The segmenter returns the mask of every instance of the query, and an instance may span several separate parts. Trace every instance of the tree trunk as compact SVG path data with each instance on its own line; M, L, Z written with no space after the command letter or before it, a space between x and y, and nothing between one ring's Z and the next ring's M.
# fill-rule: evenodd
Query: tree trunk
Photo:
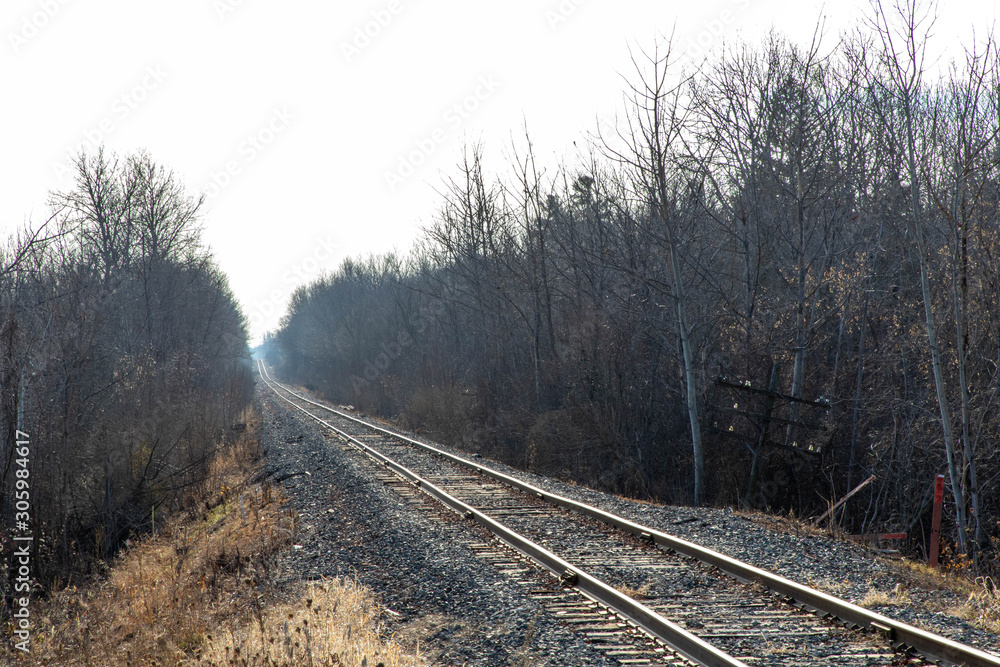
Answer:
M910 185L912 224L916 240L920 271L920 282L924 307L925 323L932 362L933 373L945 444L947 464L955 502L957 537L960 554L967 552L967 520L962 478L955 459L955 444L953 428L943 375L942 363L937 337L929 275L920 211L918 177L911 97L906 90L904 108L907 136L907 162Z

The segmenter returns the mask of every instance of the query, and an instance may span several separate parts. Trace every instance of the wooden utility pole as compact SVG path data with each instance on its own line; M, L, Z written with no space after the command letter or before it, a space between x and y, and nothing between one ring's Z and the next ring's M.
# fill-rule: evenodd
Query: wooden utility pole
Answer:
M931 567L937 568L939 564L940 530L943 499L944 476L940 474L936 476L935 484L934 499L932 514L931 537L929 548L929 563Z
M756 448L753 452L753 457L747 490L743 502L744 508L750 508L753 494L756 488L760 465L760 457L762 449L767 440L767 435L774 406L777 389L778 377L780 370L780 362L773 362L772 366L768 389L770 393L766 396L765 407L760 428L760 432Z

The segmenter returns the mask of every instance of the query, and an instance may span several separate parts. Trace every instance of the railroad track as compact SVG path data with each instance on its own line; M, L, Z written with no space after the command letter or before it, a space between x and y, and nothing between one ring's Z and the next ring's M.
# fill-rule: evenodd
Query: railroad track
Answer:
M501 570L517 578L542 605L622 664L779 665L1000 665L999 657L915 628L664 533L543 490L496 471L475 460L462 458L313 400L273 381L260 361L260 377L277 396L380 464L380 477L400 495L414 502L440 504L488 530L498 541L473 545L473 550Z

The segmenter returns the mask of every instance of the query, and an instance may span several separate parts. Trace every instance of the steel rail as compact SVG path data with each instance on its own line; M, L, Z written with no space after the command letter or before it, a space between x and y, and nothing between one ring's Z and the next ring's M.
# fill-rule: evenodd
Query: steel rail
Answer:
M835 616L843 622L880 633L897 646L910 647L927 657L954 665L966 665L970 667L1000 667L1000 657L923 630L798 583L781 576L671 535L604 511L590 505L554 494L518 479L459 456L314 401L283 386L284 390L304 401L381 433L418 447L476 471L499 482L533 495L549 503L584 515L681 554L694 558L744 582L755 582L800 605L820 613ZM261 362L262 379L267 372Z
M560 578L562 582L615 611L649 634L661 640L685 658L705 667L748 667L744 663L728 655L642 604L571 564L548 550L491 518L475 508L452 496L437 486L373 448L308 411L282 395L275 389L258 359L262 378L275 395L332 431L369 456L457 513L483 526L503 542ZM300 395L281 387L296 396Z

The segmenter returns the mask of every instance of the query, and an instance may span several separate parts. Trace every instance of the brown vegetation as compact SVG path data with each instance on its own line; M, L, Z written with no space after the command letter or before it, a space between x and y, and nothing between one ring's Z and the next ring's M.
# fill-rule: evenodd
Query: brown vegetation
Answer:
M57 582L99 570L127 541L152 530L154 519L183 507L188 489L206 478L218 442L242 427L240 419L251 398L253 385L244 317L223 276L200 241L201 198L187 195L179 177L142 152L124 157L100 150L77 156L73 186L51 196L53 212L46 224L25 232L0 249L0 509L0 553L10 566L14 535L30 534L32 594L45 593ZM12 610L14 567L0 581L0 618L7 619Z
M16 664L121 666L190 664L195 665L391 665L414 664L398 647L383 640L376 606L366 591L347 579L295 584L291 590L279 590L273 585L277 553L292 547L297 520L279 489L266 484L245 484L258 468L259 448L255 430L257 416L250 411L244 417L249 429L222 446L205 481L187 491L186 500L193 509L167 520L155 535L136 540L111 567L106 576L69 585L34 603L32 611L39 620L33 631L30 655L9 648L5 656Z

